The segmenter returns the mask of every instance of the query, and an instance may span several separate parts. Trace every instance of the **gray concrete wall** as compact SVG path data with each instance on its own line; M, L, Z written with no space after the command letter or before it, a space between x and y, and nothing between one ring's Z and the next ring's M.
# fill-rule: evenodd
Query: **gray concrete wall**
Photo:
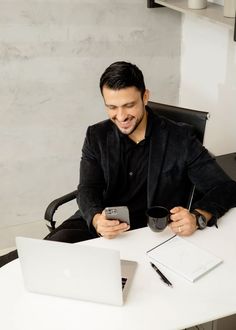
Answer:
M136 63L144 71L147 86L151 91L153 100L174 103L178 102L181 15L165 8L157 9L147 9L145 0L112 1L102 0L85 1L81 0L40 1L32 0L0 0L0 7L0 178L1 182L0 197L0 228L42 220L46 205L54 198L74 189L77 185L81 146L86 128L89 124L105 118L102 102L98 87L100 74L112 62L118 60L127 60Z

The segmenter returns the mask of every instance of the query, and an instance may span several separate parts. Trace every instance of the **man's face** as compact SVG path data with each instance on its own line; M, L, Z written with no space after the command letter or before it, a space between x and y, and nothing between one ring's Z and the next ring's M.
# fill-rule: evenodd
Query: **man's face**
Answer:
M143 120L145 112L145 105L148 103L149 93L147 89L142 99L141 94L137 88L133 87L129 87L119 90L115 90L108 88L105 85L102 90L107 113L110 119L117 127L123 134L129 135L135 131L135 130Z

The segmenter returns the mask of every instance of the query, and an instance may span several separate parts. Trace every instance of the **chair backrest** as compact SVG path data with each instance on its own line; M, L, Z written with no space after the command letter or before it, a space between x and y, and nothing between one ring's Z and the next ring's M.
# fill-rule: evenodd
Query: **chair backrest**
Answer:
M209 112L195 110L164 104L148 101L148 105L152 110L160 115L177 122L181 122L189 124L193 126L195 130L196 135L200 141L202 143L203 143L206 124L206 122L208 118Z

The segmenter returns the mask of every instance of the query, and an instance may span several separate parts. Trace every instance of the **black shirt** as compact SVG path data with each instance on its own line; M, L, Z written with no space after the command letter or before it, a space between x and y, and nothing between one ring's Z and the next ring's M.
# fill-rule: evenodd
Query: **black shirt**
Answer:
M111 199L114 204L110 206L115 206L124 205L128 206L130 215L131 229L143 227L147 225L147 219L145 214L147 207L147 182L148 162L151 127L151 121L147 119L147 126L145 139L137 143L133 141L126 135L120 133L120 142L121 142L119 170L117 187Z

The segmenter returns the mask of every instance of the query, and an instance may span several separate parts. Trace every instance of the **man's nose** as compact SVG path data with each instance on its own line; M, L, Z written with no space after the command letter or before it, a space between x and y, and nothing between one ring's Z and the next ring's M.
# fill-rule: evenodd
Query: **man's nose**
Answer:
M116 117L120 122L125 121L126 117L127 119L127 114L125 110L126 109L120 108L118 108L117 111Z

